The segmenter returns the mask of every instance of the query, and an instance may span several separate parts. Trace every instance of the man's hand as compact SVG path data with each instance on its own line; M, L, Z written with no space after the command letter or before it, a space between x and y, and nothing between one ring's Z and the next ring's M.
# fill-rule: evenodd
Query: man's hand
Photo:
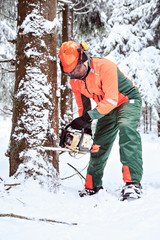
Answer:
M92 136L92 132L91 128L85 128L84 130L84 134L85 133L89 135Z
M86 112L85 114L80 117L77 118L73 120L70 124L70 126L74 129L81 130L82 128L86 128L91 122L92 121L88 113Z

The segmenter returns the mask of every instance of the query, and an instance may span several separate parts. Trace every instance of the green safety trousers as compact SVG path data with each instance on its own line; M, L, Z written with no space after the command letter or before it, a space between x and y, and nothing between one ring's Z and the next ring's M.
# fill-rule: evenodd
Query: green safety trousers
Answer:
M121 105L113 110L102 118L98 120L94 137L94 142L91 154L89 165L87 171L87 175L85 185L85 187L91 189L102 186L102 179L105 166L115 139L119 129L120 160L122 164L122 168L123 178L124 182L131 182L140 183L142 177L143 169L142 164L142 147L140 134L138 133L137 129L140 117L141 108L142 102L140 99L132 99Z

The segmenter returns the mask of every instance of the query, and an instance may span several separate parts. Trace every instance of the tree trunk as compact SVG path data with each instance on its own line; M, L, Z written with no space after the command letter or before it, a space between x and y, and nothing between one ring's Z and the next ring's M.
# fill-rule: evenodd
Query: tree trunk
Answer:
M43 175L49 180L53 180L56 177L59 170L58 156L57 152L43 151L38 147L43 146L56 146L58 139L58 101L56 96L57 86L57 74L56 51L56 28L55 24L56 12L56 0L40 1L42 0L30 0L24 1L18 0L18 34L16 48L16 79L14 92L12 128L10 142L10 176L14 174L16 177L23 174L25 179L32 176L35 179L39 179L39 182L43 182L42 178L40 179Z
M150 113L150 133L152 130L152 109L151 105L149 109Z
M160 112L157 114L159 115L159 119L157 123L158 133L158 137L160 137Z
M62 126L66 126L73 118L73 106L72 99L73 97L72 92L69 85L69 80L67 76L66 75L62 73L61 82L61 119L62 123L61 124ZM62 33L62 42L68 41L73 39L73 9L70 4L64 4L63 16Z

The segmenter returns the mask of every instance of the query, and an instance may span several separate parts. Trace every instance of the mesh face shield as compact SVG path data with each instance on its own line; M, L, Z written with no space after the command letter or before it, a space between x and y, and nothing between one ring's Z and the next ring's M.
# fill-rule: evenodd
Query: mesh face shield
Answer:
M87 74L88 70L87 66L83 63L78 63L75 68L74 68L72 72L68 73L64 73L66 74L72 79L79 79L83 80Z

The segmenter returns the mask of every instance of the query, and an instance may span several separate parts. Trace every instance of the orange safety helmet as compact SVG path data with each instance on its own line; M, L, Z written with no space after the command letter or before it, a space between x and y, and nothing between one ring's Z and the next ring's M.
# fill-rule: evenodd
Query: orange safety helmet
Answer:
M82 60L83 50L88 50L83 48L83 42L80 44L75 43L77 42L71 41L67 41L69 42L64 42L61 47L59 52L59 56L61 63L62 70L66 73L72 72L77 65L80 60Z

